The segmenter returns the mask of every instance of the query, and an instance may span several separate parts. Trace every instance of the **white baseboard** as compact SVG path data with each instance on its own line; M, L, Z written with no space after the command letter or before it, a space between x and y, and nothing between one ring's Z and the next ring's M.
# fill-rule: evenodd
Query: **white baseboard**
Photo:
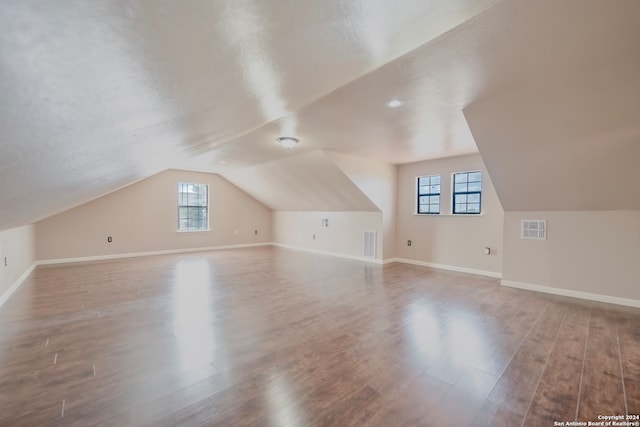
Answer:
M585 292L532 284L525 283L507 280L501 280L501 285L504 286L527 290L563 296L614 304L633 307L640 308L640 300L629 299L625 298Z
M38 263L33 263L10 287L4 292L0 296L0 306L1 308L4 304L19 287L23 282L33 271L36 267Z
M369 258L350 255L333 252L316 250L307 248L284 244L272 242L271 245L279 247L317 254L332 256L347 259L367 262L377 264L383 264L383 261L379 259Z
M232 245L147 252L116 254L97 256L57 259L40 260L35 262L4 292L0 296L0 308L5 303L37 266L118 259L147 256L199 252L215 250L265 246L271 245L301 251L378 264L385 264L397 262L478 275L501 279L502 273L433 263L422 261L400 258L391 258L384 260L367 258L316 250L277 243L269 242L265 243ZM507 280L502 279L500 284L504 286L550 294L640 308L640 300L631 299L552 287Z
M447 265L440 264L423 261L400 258L394 258L395 262L399 262L409 264L423 266L432 268L478 275L494 278L501 279L502 275L501 273L477 269L462 267Z
M36 262L36 265L46 265L63 264L83 262L99 261L148 256L174 254L209 251L214 250L231 249L253 247L264 246L268 246L272 243L267 242L265 243L245 244L192 248L155 251L147 252L125 253L93 256L69 258L40 260Z

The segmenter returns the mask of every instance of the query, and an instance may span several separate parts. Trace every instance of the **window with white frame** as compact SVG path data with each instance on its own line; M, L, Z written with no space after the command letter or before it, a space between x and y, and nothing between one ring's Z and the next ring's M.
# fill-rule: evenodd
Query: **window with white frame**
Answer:
M440 212L441 179L440 175L435 175L431 176L417 177L417 214L439 214Z
M482 171L475 171L473 172L462 172L453 174L453 214L481 214L482 183Z
M209 229L208 207L209 203L208 184L185 182L178 182L178 231L205 231Z

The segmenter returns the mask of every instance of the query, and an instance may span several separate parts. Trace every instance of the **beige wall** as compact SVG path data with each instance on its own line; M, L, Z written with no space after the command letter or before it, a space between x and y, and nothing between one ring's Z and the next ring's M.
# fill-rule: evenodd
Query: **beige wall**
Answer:
M640 211L557 212L505 212L504 239L504 280L529 285L541 286L629 299L640 300ZM547 219L547 240L521 240L520 235L520 225L522 219Z
M27 271L33 266L35 259L34 225L20 227L6 230L0 232L0 301L2 301L2 295ZM5 256L7 259L7 266L4 265Z
M378 212L289 212L273 211L272 216L273 221L272 226L273 243L309 250L327 252L350 257L363 258L363 231L377 231L377 260L382 258L380 249L382 242L382 213ZM329 228L321 228L321 219L326 217L329 221Z
M397 166L332 152L326 152L329 157L349 178L382 212L383 229L382 252L382 259L388 259L396 257L396 196Z
M503 223L504 213L481 157L477 154L408 164L398 166L397 193L397 239L396 250L398 258L457 268L492 273L498 275L502 272L503 240ZM451 215L451 188L452 172L483 170L482 216L465 216ZM416 215L416 178L420 176L440 174L442 179L441 196L441 215ZM486 256L483 252L484 247L491 247L492 254ZM412 240L412 246L407 246L407 240Z
M271 212L263 205L218 175L174 170L168 170L120 190L70 210L36 223L36 252L38 260L57 259L183 249L229 245L263 243L270 241ZM210 232L177 232L177 185L178 181L190 181L209 184L210 202ZM113 242L107 244L107 236L112 236Z

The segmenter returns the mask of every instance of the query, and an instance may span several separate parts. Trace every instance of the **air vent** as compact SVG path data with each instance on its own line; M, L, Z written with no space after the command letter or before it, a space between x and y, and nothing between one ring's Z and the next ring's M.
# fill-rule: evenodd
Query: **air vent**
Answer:
M523 239L546 240L546 220L522 220L521 225L521 238Z
M363 256L367 258L376 258L376 249L377 235L376 231L365 231L363 234Z

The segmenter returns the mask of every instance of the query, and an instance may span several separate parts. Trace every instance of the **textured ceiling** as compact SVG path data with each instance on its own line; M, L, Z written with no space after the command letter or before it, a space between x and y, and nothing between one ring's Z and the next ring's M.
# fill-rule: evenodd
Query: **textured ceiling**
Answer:
M294 114L298 109L446 32L493 5L498 0L398 0L324 1L318 2L239 0L88 2L81 0L23 0L3 3L0 12L0 133L3 149L0 165L0 229L35 221L131 183L170 167L184 167L185 161L279 119ZM295 119L286 131L297 133ZM251 158L251 147L244 151Z
M492 175L504 147L492 144L530 131L536 120L506 133L500 112L517 107L518 97L512 103L499 101L520 92L558 94L553 85L613 62L628 67L620 58L638 58L639 1L557 0L378 0L305 2L248 0L91 2L77 0L4 2L0 10L0 139L3 150L0 159L0 229L33 222L171 167L223 173L238 180L269 168L263 165L322 149L394 163L400 163L473 152L478 144ZM301 143L293 150L284 150L273 141L282 134L299 136ZM587 116L594 120L594 135L617 123ZM405 100L405 106L392 110L384 106L394 96ZM535 99L529 110L544 109L546 102L565 98ZM534 138L527 136L524 151L535 148ZM622 108L608 97L606 110ZM637 143L635 136L626 138L618 145ZM579 134L569 132L568 139L578 140Z

